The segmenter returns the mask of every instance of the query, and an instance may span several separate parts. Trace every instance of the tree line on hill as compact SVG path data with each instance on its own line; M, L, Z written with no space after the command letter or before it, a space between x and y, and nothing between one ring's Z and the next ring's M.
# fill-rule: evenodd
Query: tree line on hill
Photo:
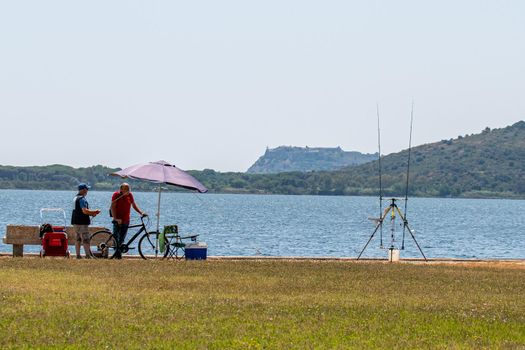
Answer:
M521 121L506 128L491 130L487 127L481 134L460 136L457 138L414 147L411 152L409 195L414 196L445 197L485 197L525 198L525 122ZM357 166L353 166L335 171L291 172L273 174L223 173L208 169L201 171L188 171L198 179L213 193L246 193L269 194L314 195L377 195L379 183L377 160ZM99 165L91 167L77 169L62 165L53 165L38 167L24 167L0 166L0 188L73 190L79 182L89 182L95 190L114 190L122 180L107 175L117 170ZM385 196L402 196L405 192L408 150L382 157L382 182ZM155 184L131 180L134 191L149 191L155 188ZM176 189L170 186L170 191Z

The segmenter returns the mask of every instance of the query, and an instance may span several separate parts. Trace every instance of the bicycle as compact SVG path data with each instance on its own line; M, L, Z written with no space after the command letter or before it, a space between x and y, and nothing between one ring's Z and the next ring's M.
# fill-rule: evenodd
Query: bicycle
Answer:
M167 249L164 249L164 252L160 252L159 245L160 233L156 231L152 232L148 231L147 227L149 224L149 217L146 215L140 217L141 223L129 226L129 229L136 228L141 228L125 243L123 243L117 248L117 240L113 233L106 229L98 231L91 235L89 243L91 256L95 258L104 259L113 259L118 252L122 254L126 253L131 249L135 249L130 245L142 234L138 242L138 249L140 256L144 259L162 259L167 257L170 252L170 245L166 244ZM148 219L146 223L144 218Z

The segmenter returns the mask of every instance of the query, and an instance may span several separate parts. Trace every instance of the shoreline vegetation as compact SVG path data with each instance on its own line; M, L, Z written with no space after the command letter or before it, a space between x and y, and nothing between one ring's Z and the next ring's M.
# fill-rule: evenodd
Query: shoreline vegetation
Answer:
M481 266L369 262L313 261L143 261L137 260L105 261L26 258L22 259L0 258L0 347L79 348L238 349L379 349L392 348L517 349L525 346L525 299L518 297L525 294L525 266L504 267L497 264Z
M479 134L459 136L455 139L445 140L412 148L411 153L409 196L415 197L470 198L496 198L525 199L525 121L520 121L511 126L493 130L486 128ZM259 174L228 172L218 172L210 169L187 171L204 184L213 193L256 194L377 196L379 180L378 173L378 160L333 171L289 172L270 174ZM56 164L47 166L0 166L0 189L26 189L69 190L74 189L79 182L89 182L93 190L112 191L121 180L108 174L121 169L99 165L83 168L76 168ZM405 193L408 150L382 156L382 180L384 197L402 197ZM135 191L152 191L157 185L145 182L130 181ZM167 191L178 191L173 187L169 186Z
M410 194L409 197L416 198L437 198L460 199L497 199L520 200L525 200L525 195L518 195L511 193L497 193L486 191L474 191L472 192L468 192L456 197L448 195L449 196L429 195L430 194L416 195ZM227 194L231 195L240 194L269 195L283 195L300 196L304 195L323 196L338 196L361 197L378 197L378 193L372 193L371 191L367 191L349 194L294 194L274 193L259 191L239 191L232 189L218 192L210 191L207 193L214 194ZM27 191L38 190L61 191L76 191L75 185L74 187L62 188L0 188L0 190L16 190ZM157 192L157 187L147 188L137 188L137 183L133 184L133 181L125 180L132 185L134 192ZM103 188L92 188L89 192L110 192L115 191L119 184L117 182L113 187ZM162 193L170 192L173 193L187 193L189 191L163 187ZM383 201L392 198L402 198L401 193L397 196L393 195L387 195L383 194Z

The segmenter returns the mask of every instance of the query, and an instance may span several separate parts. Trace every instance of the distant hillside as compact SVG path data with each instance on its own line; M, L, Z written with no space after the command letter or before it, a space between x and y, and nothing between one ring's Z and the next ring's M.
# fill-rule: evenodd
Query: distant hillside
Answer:
M487 128L479 134L461 136L457 138L419 146L412 149L412 155L409 193L416 196L525 198L525 122L521 121L509 127L491 130ZM310 172L306 173L296 172L264 175L260 174L220 173L209 170L199 173L200 178L213 191L224 192L334 195L378 195L378 161L368 163L335 171ZM383 175L384 196L404 196L407 155L407 150L400 152L382 157Z
M474 197L525 198L525 122L521 121L509 127L491 130L487 128L479 134L460 136L456 138L419 146L412 148L409 194L414 196L451 197ZM189 171L212 192L221 193L300 194L323 195L378 195L378 161L371 162L334 171L289 172L273 174L221 173L209 169L201 171ZM0 188L45 189L61 189L74 190L79 181L89 182L95 190L114 190L121 179L107 176L116 169L99 166L76 169L61 164L42 167L22 167L0 166ZM407 155L407 150L382 157L384 196L404 196ZM156 185L144 182L137 181L132 184L134 190L150 190Z
M517 196L525 197L525 121L520 121L509 127L492 130L488 127L479 134L460 136L456 138L419 146L412 149L410 171L410 193L422 196L464 196L468 197ZM405 186L402 181L405 176L407 157L407 150L382 157L383 175L383 183L388 194L397 195L403 193ZM348 168L344 170L345 175L359 180L355 185L358 189L377 187L377 161L354 168Z
M297 171L302 172L326 170L336 170L348 166L353 166L358 165L378 159L378 154L363 154L359 152L349 152L343 151L340 147L334 148L307 148L297 147L282 146L272 149L267 148L265 154L258 159L247 171L247 173L258 174L263 174L289 172Z

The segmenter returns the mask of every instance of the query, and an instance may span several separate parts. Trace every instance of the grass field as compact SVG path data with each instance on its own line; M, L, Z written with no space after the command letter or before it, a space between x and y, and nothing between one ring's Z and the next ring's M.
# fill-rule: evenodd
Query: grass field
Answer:
M0 348L160 348L193 349L349 349L380 348L384 349L431 348L454 349L525 349L525 271L523 267L506 268L489 266L365 263L334 261L201 261L157 262L134 260L102 261L24 258L20 259L0 258Z

